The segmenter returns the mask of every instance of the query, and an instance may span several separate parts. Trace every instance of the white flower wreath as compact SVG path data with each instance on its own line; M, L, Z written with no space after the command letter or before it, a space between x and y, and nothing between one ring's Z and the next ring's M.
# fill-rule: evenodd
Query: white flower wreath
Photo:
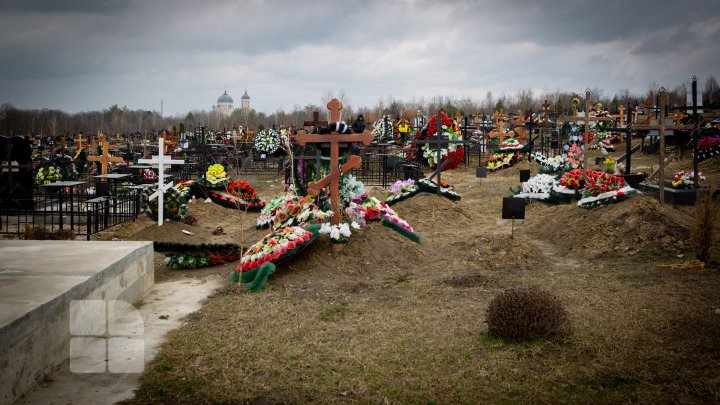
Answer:
M280 134L276 130L272 129L264 129L258 133L255 137L254 144L255 149L260 153L263 158L274 153L278 150L280 143Z

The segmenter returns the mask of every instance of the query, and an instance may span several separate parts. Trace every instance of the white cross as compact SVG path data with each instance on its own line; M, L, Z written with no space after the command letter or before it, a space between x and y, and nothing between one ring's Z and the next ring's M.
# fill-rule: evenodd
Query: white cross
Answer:
M159 148L158 155L153 155L151 159L138 159L138 163L142 163L154 165L158 164L158 189L148 198L151 200L158 198L158 226L162 226L164 221L164 193L173 186L173 181L165 184L164 179L164 174L165 166L169 167L173 164L184 164L184 160L173 160L170 156L169 158L164 155L164 139L159 137L158 144Z

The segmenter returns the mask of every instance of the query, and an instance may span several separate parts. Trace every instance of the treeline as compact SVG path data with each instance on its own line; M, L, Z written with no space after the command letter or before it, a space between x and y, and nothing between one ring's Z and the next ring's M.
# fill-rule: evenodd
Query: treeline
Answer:
M210 130L228 130L241 127L252 128L286 125L301 126L304 120L311 120L314 111L321 111L321 119L328 119L324 103L318 105L310 104L303 107L295 106L291 112L279 110L269 114L252 110L237 109L228 117L207 111L192 111L180 116L162 117L157 111L133 110L115 105L101 111L89 111L70 114L60 110L42 109L21 109L7 103L0 105L0 135L47 135L51 136L70 135L78 133L100 133L157 132L164 129L174 129L179 132L190 131L200 124ZM424 115L433 114L442 107L450 116L483 114L488 115L501 108L510 113L532 110L538 112L542 111L542 105L547 99L553 113L565 114L569 111L572 99L578 97L581 101L581 109L585 102L585 93L561 91L535 93L529 88L512 95L487 93L482 99L439 96L428 98L414 98L410 100L400 100L389 97L380 100L372 107L355 107L344 91L334 93L327 90L320 98L329 100L334 96L343 102L343 119L349 121L362 113L367 120L378 119L384 114L396 117L414 118L420 110ZM602 102L605 107L614 113L620 105L646 104L646 100L655 100L658 85L651 85L649 90L643 94L632 93L626 89L610 94L599 88L592 89L592 103ZM720 104L720 87L714 76L706 78L702 89L702 101L704 106ZM688 83L684 83L668 90L670 107L686 105Z

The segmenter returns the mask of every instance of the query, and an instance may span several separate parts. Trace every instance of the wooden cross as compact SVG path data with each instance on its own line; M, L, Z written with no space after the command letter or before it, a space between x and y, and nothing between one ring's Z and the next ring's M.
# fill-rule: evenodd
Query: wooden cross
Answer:
M502 109L495 112L492 117L496 123L496 128L492 131L490 133L491 136L498 136L501 146L504 139L504 130L505 124L503 120L509 117Z
M662 86L659 91L659 115L658 124L652 125L646 125L640 124L631 126L633 130L646 130L657 129L659 133L659 167L656 173L659 178L659 203L662 207L664 203L664 169L666 164L665 153L665 130L670 129L688 130L694 127L691 125L681 125L677 124L668 126L665 125L665 120L667 97L667 90ZM655 176L655 173L647 178L649 179Z
M176 143L173 136L169 135L165 132L162 134L162 138L164 143L165 150L164 154L171 155L174 150Z
M624 105L620 105L619 109L618 120L619 118L618 126L620 127L624 127L625 123L625 117L626 119L625 113L625 109Z
M101 140L102 149L103 151L101 156L89 156L86 160L93 162L101 162L101 174L103 175L107 174L108 163L112 162L117 163L124 162L123 157L109 156L109 152L110 146L108 141ZM104 181L106 179L101 179Z
M78 151L85 148L87 148L90 146L87 144L83 144L84 140L82 136L83 135L78 134L77 138L76 138L75 142L77 145L77 147Z
M688 115L682 114L682 112L678 111L672 116L674 122L676 126L680 126L682 123L681 124L682 119L688 118Z
M139 159L138 163L142 163L154 165L158 164L158 189L153 194L149 196L150 201L156 198L158 199L158 226L162 226L164 221L164 193L173 186L173 181L165 184L164 179L164 175L165 165L170 166L173 164L185 164L184 160L174 160L165 156L164 153L164 139L160 138L158 141L158 155L153 155L151 159Z
M321 125L326 125L329 123L326 121L321 121L319 118L319 112L314 110L313 115L313 120L311 121L304 121L303 126L304 128L311 127L315 127ZM251 130L248 130L249 134Z
M524 136L528 134L524 127L526 121L522 110L518 110L518 115L512 119L511 123L515 126L514 129L517 135L518 141L521 141Z
M308 192L312 195L318 195L321 189L329 184L330 188L331 205L333 213L332 224L339 225L340 219L339 189L340 179L340 175L347 172L352 169L360 167L361 159L359 156L352 155L348 157L347 162L341 166L339 164L339 143L361 142L368 147L374 139L372 133L366 130L359 134L343 134L333 131L329 135L313 134L309 134L303 130L298 132L296 140L300 146L304 146L308 143L330 143L330 174L317 182L311 182L308 186ZM341 110L343 105L338 101ZM332 101L327 105L330 109ZM332 108L336 108L338 104L332 103L335 104Z
M338 99L334 98L328 102L327 107L330 112L330 123L335 123L340 122L341 115L340 110L341 112L343 105Z

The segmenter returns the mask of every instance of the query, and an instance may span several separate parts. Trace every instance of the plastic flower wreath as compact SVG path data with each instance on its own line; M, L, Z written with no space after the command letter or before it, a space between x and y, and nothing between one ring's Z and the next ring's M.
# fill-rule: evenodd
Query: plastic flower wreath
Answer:
M222 188L226 187L230 180L227 176L224 166L216 163L209 166L206 172L205 179L210 187L215 188Z
M260 229L271 225L275 229L287 226L296 225L302 225L315 222L321 223L333 215L332 211L323 211L314 203L312 198L308 197L301 197L290 194L274 198L265 205L256 223L256 228Z
M689 189L694 187L694 180L695 176L693 171L686 172L684 171L679 171L674 174L674 178L672 182L673 188L680 189ZM700 171L697 176L698 181L703 181L706 179Z
M57 167L51 165L47 165L40 168L36 175L36 184L47 184L62 180L62 175L60 171Z
M464 147L457 144L449 143L446 148L441 148L440 152L441 156L441 162L436 162L437 156L437 149L433 148L428 144L423 145L422 150L423 156L431 167L435 167L437 164L447 160L448 164L442 170L451 170L459 166L462 162L464 155ZM448 140L460 140L461 136L459 131L456 127L454 121L441 111L441 122L442 134L448 136ZM429 119L425 140L427 140L436 135L438 127L437 118L437 114ZM414 138L417 139L418 135Z
M280 145L280 134L276 130L272 129L264 129L258 133L255 137L254 144L255 149L260 153L260 157L263 158L267 157L267 155L271 155L277 151Z

